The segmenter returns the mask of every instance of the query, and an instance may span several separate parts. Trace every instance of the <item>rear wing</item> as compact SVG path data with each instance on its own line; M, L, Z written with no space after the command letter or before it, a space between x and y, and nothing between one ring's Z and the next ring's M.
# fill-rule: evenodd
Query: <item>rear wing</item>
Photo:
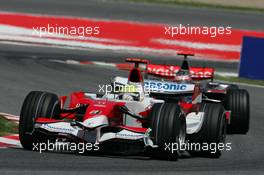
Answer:
M180 66L168 65L149 64L148 65L147 70L148 74L163 78L172 79L176 76L176 74L181 68ZM191 78L195 80L212 79L214 78L214 74L215 70L214 68L202 67L190 67L189 69L191 76Z
M144 72L150 75L156 76L162 78L171 79L175 78L176 74L181 68L180 66L170 65L150 64L149 60L137 58L127 58L125 62L134 63L134 66L130 64L124 64L120 65L120 69L125 70L131 70L133 67L138 68L143 72ZM190 74L192 79L196 80L213 79L215 70L214 68L206 67L189 67ZM186 58L187 60L187 56L193 56L193 54L180 53L177 55L183 55L185 60Z
M213 79L214 77L214 72L215 72L214 68L204 67L190 67L187 59L189 55L190 56L194 56L194 54L192 53L178 53L178 55L183 56L184 56L184 58L182 66L166 65L161 65L149 64L148 67L148 74L149 74L163 78L172 79L175 77L177 72L181 69L188 70L192 79L196 80Z
M149 60L137 58L128 58L127 57L126 62L133 63L134 63L134 67L137 68L138 68L143 71L147 71L147 65L149 64ZM128 66L128 69L131 69L132 67L133 66Z

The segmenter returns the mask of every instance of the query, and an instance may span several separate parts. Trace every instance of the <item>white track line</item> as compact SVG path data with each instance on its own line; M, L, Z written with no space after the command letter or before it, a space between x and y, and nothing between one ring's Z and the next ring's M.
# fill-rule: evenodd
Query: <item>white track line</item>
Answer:
M245 83L234 82L234 84L236 84L242 86L252 87L257 88L264 88L264 86L260 85L249 84ZM221 80L217 80L224 83L229 83L231 82Z
M232 72L218 72L218 71L214 73L217 75L227 77L238 77L238 73Z
M241 46L239 45L234 45L222 44L204 43L198 42L180 41L175 40L159 39L154 39L153 42L156 42L162 44L168 45L172 45L184 47L196 49L205 49L212 50L225 51L240 52L241 48Z

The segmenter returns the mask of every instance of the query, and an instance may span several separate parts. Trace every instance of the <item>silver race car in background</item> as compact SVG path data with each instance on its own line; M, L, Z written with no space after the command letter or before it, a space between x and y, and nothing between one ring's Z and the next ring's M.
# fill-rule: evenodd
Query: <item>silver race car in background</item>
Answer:
M187 58L189 56L193 56L193 54L180 53L179 55L183 55L184 57L183 61L181 66L170 65L152 64L147 61L141 62L141 65L139 65L147 78L145 81L146 88L151 86L154 91L150 91L149 94L157 98L172 101L177 97L180 91L174 86L167 86L169 85L161 86L161 85L167 82L179 84L187 83L188 84L197 84L201 90L202 94L202 99L216 103L220 103L224 106L225 110L230 111L228 117L227 134L246 134L249 130L250 113L249 94L246 89L240 89L237 85L214 81L214 68L206 67L191 67ZM114 77L113 83L121 84L125 84L127 80L121 77ZM189 90L190 92L194 92L194 88ZM151 80L150 76L154 76ZM161 91L157 93L157 89Z

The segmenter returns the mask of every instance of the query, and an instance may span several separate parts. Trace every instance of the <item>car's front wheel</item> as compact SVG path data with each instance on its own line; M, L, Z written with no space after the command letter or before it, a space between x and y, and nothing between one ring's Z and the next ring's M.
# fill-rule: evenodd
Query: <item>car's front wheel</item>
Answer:
M55 118L59 116L60 112L60 105L58 97L54 94L46 92L35 91L31 91L26 97L23 103L20 114L19 127L19 137L21 144L25 149L32 150L33 146L33 143L41 142L46 140L46 139L45 135L38 134L36 138L36 136L34 136L34 126L35 122L38 117L53 118Z
M153 157L169 159L173 160L177 159L180 155L181 150L180 149L181 144L185 142L186 130L186 118L179 105L174 103L158 103L153 106L151 113L149 117L150 127L151 129L150 136L153 140L155 145L158 145L158 148L152 151L152 155Z
M225 142L226 132L226 118L223 105L220 103L202 103L200 112L202 112L204 116L202 126L199 132L191 135L190 140L192 144L198 146L194 148L196 149L191 148L190 152L194 153L195 154L197 153L203 156L214 158L218 158L221 156L221 152L222 150L218 147L223 147Z

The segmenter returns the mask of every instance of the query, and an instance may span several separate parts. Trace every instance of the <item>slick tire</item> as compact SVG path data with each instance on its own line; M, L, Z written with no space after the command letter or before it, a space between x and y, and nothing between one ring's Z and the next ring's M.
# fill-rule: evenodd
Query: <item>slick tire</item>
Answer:
M225 144L226 130L227 121L226 123L226 117L224 113L224 108L222 104L218 103L202 103L201 108L201 112L204 112L204 118L202 126L200 130L197 134L193 134L190 139L191 143L200 144L201 149L203 145L207 145L211 148L209 149L191 150L192 153L207 157L214 158L219 158L221 155L221 150L217 148L219 144ZM215 147L211 149L212 145L213 146Z
M249 131L250 115L250 109L249 94L246 90L242 89L232 89L228 90L225 98L224 103L226 110L230 110L231 112L230 124L228 125L227 132L229 134L245 134Z
M39 134L35 135L34 131L34 127L35 121L38 117L57 118L59 116L60 112L60 105L58 97L54 94L46 92L35 91L31 91L26 97L23 103L20 114L19 125L19 137L21 144L25 149L32 150L33 147L33 143L38 142L47 141L44 134Z
M230 90L235 90L239 89L238 85L232 84L230 85L229 85L227 89Z
M180 148L179 150L180 143L185 143L186 129L186 118L179 105L174 103L158 103L153 105L153 107L149 117L150 128L151 128L150 136L154 142L155 145L159 145L157 149L152 149L150 157L151 156L155 158L162 159L176 160L180 155ZM178 146L174 151L167 149L166 151L166 145L168 145L172 146L172 144L178 144L174 146Z

